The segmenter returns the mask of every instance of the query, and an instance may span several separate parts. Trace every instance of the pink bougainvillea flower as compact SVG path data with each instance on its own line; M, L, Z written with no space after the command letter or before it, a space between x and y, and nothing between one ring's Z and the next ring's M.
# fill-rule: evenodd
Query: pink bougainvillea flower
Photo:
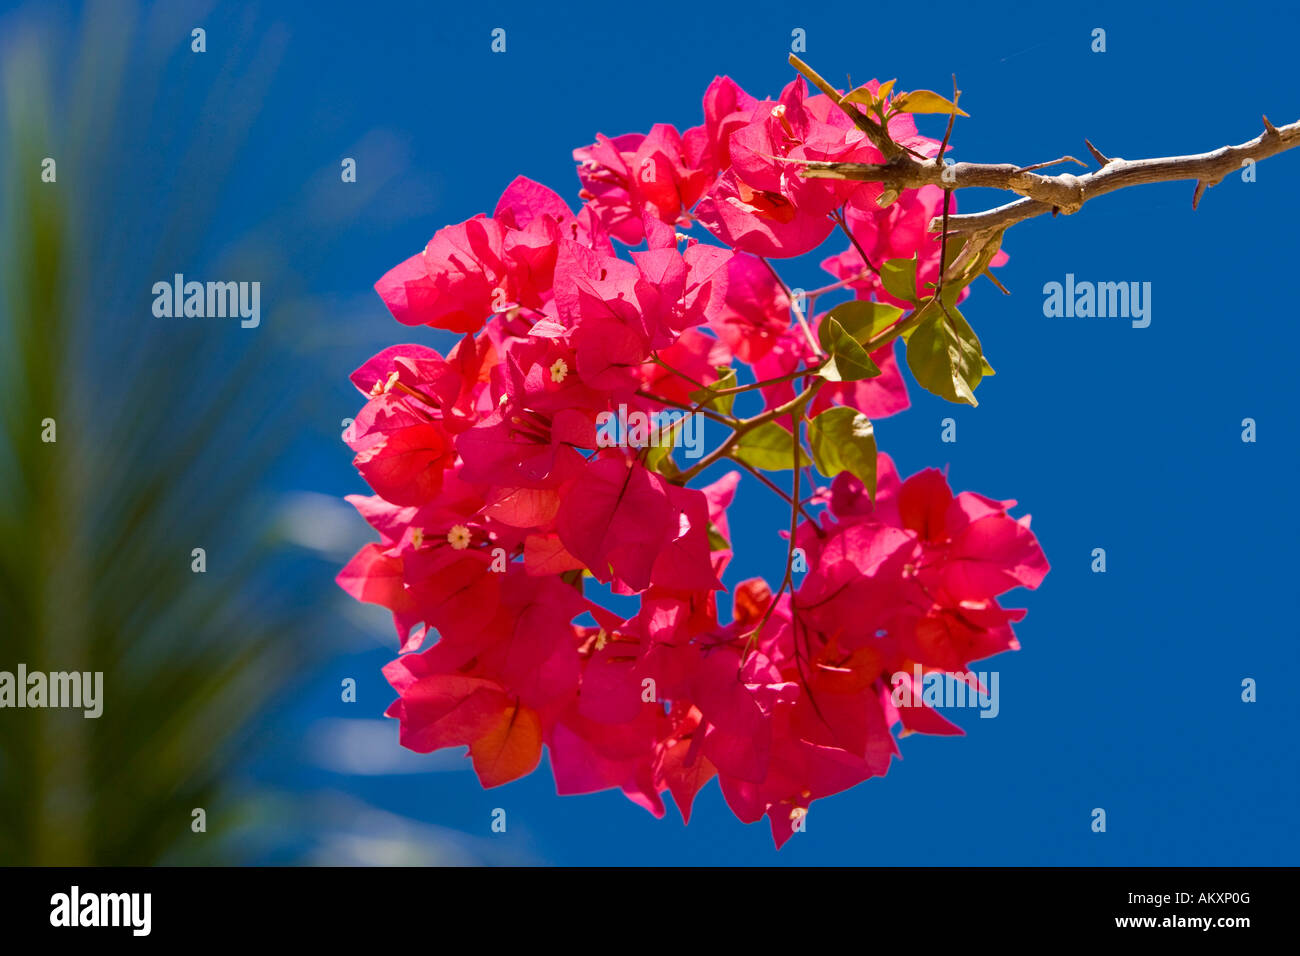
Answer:
M356 452L354 464L370 486L388 501L401 505L418 504L435 496L441 488L445 470L451 465L454 455L452 444L439 422L422 419L401 402L381 396L370 401L358 415L352 427L353 437L350 443Z
M758 103L748 123L732 132L729 142L731 165L701 202L696 213L705 226L728 245L740 251L775 257L800 256L821 244L835 227L828 215L846 204L864 185L852 181L804 178L800 173L799 160L854 162L877 162L879 155L865 135L845 117L843 125L827 122L809 107L802 78L788 85L776 103Z
M375 286L396 319L406 325L426 325L462 333L477 333L491 315L520 305L539 310L550 295L558 239L564 238L607 253L612 251L604 227L588 208L575 217L558 194L539 184L520 176L503 192L492 219L482 215L438 231L422 252L391 269Z
M423 252L397 265L375 286L398 322L460 334L446 354L415 342L384 348L351 375L365 402L344 436L373 495L348 497L376 534L337 575L340 588L391 612L400 655L386 667L401 744L419 752L463 746L483 787L499 787L535 770L546 748L559 794L615 789L659 817L668 792L687 822L699 792L714 779L728 807L744 823L766 819L778 848L799 831L812 803L887 772L906 733L961 734L937 709L897 702L923 675L946 670L975 685L970 663L1020 646L1012 627L1025 613L998 603L1014 587L1037 588L1049 568L1027 518L1009 514L1015 503L952 490L944 474L929 468L902 480L888 455L877 456L875 497L849 470L800 489L800 507L772 540L792 564L782 587L757 577L735 583L723 601L730 563L754 541L755 529L728 516L736 498L786 490L704 470L727 456L759 473L772 467L761 440L689 465L657 444L675 430L647 427L647 441L604 428L611 416L694 410L710 414L709 431L742 426L748 394L731 403L700 393L726 376L761 394L767 413L795 398L798 374L824 357L815 344L831 294L893 303L867 259L916 258L919 295L938 276L940 245L928 224L940 212L941 189L907 190L882 208L880 185L802 177L801 160L884 161L874 145L834 101L794 81L774 100L759 100L721 76L704 93L702 123L683 132L665 124L577 149L583 204L576 212L555 192L522 176L509 183L492 212L437 231ZM907 393L892 343L871 354L881 374L856 382L822 382L801 414L812 417L840 404L878 419L908 407ZM822 244L841 218L857 244L822 264L840 281L805 297L824 311L794 322L792 292L762 257L797 256ZM902 113L887 125L893 140L925 157L939 149ZM611 237L641 248L616 256Z
M801 207L781 192L757 189L746 184L733 169L725 173L697 208L697 215L703 225L722 241L738 251L777 258L786 258L801 255L819 246L835 228L827 214L834 205L823 202Z
M460 224L439 229L421 254L412 257L391 270L375 286L398 322L408 325L428 325L462 333L476 333L492 313L502 308L509 300L507 264L505 258L505 226L482 215Z
M706 165L710 170L721 171L731 167L730 143L731 135L738 129L748 124L758 101L747 93L728 77L716 77L707 89L703 97Z
M533 771L541 756L541 725L537 713L510 696L502 685L494 681L429 671L419 655L409 655L390 663L384 672L400 696L385 714L400 720L402 745L419 752L466 744L483 786L497 786Z
M635 720L613 724L601 722L585 717L574 708L553 724L547 738L557 790L561 795L587 793L617 787L633 802L661 818L665 811L661 795L663 788L654 775L652 764L655 744L664 735L666 722L661 708L642 709Z
M389 708L389 716L397 716L401 721L401 744L418 752L427 753L440 748L470 744L488 734L495 726L509 699L504 689L496 682L450 674L430 673L422 676L411 666L422 659L417 654L398 658L387 666L385 672L402 697Z
M764 358L772 349L791 322L790 299L772 271L758 257L742 254L732 256L728 263L728 285L723 306L711 320L710 325L723 343L742 361L752 364Z
M673 511L664 480L641 465L617 455L598 459L588 464L566 496L557 516L557 531L567 550L584 562L598 580L607 582L616 577L627 586L638 591L647 589L659 550L666 546L675 529L668 524Z
M712 169L701 165L705 143L703 130L689 131L684 137L671 125L656 124L648 134L627 134L611 139L601 135L593 145L573 150L583 188L582 198L590 204L609 233L629 245L635 245L644 238L642 211L648 211L664 223L674 224L692 207L712 179Z
M712 385L719 379L717 368L729 365L730 354L726 346L716 339L694 329L687 329L672 345L657 352L658 361L643 364L640 369L642 387L653 394L681 404L690 404L692 393L698 391L697 385Z

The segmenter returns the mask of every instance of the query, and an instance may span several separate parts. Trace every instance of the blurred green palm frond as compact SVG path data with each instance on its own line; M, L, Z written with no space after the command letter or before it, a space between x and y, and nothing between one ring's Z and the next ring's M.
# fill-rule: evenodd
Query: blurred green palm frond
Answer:
M313 630L327 576L300 574L274 537L274 501L260 486L290 445L308 388L290 374L292 339L306 309L268 310L268 300L289 303L303 282L288 264L258 252L276 245L275 224L240 224L239 241L219 244L221 195L275 66L275 31L251 32L220 67L187 139L167 101L175 92L175 59L187 45L159 46L159 35L189 37L173 5L161 4L142 20L128 5L89 5L78 47L61 55L56 32L3 30L0 249L0 670L103 672L103 715L90 720L74 709L0 709L0 864L134 864L229 861L232 835L265 800L242 800L226 781L261 712L318 651ZM259 280L265 313L257 329L241 329L237 319L173 321L152 316L152 284L191 271L200 279ZM42 182L43 158L57 159L57 181ZM206 549L206 573L191 571L194 548ZM193 809L207 813L207 833L191 831ZM54 419L57 441L41 440L46 419Z

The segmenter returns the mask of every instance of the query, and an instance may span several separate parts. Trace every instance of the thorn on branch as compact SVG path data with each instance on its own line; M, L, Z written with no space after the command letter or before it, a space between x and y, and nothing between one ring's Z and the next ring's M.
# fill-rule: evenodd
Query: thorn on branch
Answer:
M1018 167L1017 172L1027 172L1049 167L1066 162L1073 162L1082 167L1087 168L1086 164L1074 157L1067 155L1060 158L1053 160L1030 165Z
M1026 173L1011 164L959 164L954 168L953 187L990 186L1020 193L1021 198L982 212L951 217L945 230L971 235L994 228L1001 228L1050 211L1054 216L1076 212L1085 202L1118 189L1152 183L1184 180L1196 182L1194 201L1197 206L1205 191L1240 169L1244 161L1257 162L1300 146L1300 120L1277 127L1264 115L1265 131L1247 142L1202 153L1136 160L1107 156L1085 139L1088 150L1104 167L1078 175L1066 173L1055 175ZM918 173L896 163L858 174L852 178L877 178L905 188L915 181L931 182L936 178L931 167ZM940 219L932 216L927 229L932 232L940 229Z
M1201 180L1197 180L1192 203L1193 210L1196 210L1202 195L1207 187L1205 181Z
M992 272L990 268L985 268L982 273L985 276L989 279L1001 290L1004 295L1011 295L1010 291L1003 284Z
M1089 140L1085 138L1085 144L1098 163L1104 167L1109 164L1112 160L1095 147Z
M948 121L944 136L937 155L937 160L941 165L947 148L956 117L956 109L958 105L961 91L957 88L957 81L955 73L952 74L953 86L953 99L952 101L954 109L949 115Z

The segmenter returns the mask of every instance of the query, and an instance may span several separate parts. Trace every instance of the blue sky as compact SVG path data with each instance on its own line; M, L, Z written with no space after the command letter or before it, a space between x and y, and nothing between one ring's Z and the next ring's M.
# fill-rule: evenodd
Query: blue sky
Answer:
M982 282L964 309L998 374L981 385L979 408L952 407L912 386L913 408L876 426L880 445L907 475L929 465L947 468L954 487L1021 501L1054 568L1039 592L1010 594L1004 603L1030 609L1017 631L1024 649L978 665L1000 671L1000 714L992 721L953 711L965 738L909 737L889 775L813 806L807 830L776 854L765 825L741 826L710 784L686 829L673 810L659 822L615 793L558 798L547 768L499 790L483 791L465 761L425 758L432 772L338 773L302 756L321 720L379 718L391 695L378 670L393 652L383 616L338 615L344 651L267 718L250 774L280 787L338 792L386 813L468 835L481 858L576 864L1211 864L1296 863L1298 630L1294 605L1296 419L1292 323L1300 151L1261 163L1253 184L1232 175L1191 210L1191 183L1152 186L1100 198L1075 216L1029 220L1007 233L1006 298ZM571 150L605 134L700 123L700 95L715 74L729 74L754 95L774 95L793 75L785 60L794 28L806 31L806 59L834 81L899 78L899 87L947 91L956 72L968 113L953 134L955 158L1028 164L1070 154L1086 159L1085 135L1106 153L1131 158L1200 151L1257 136L1262 111L1278 124L1300 117L1291 41L1300 22L1289 4L1061 5L932 3L913 11L848 4L644 5L412 4L320 2L267 7L253 20L223 4L193 20L208 30L208 58L186 66L195 109L221 63L223 44L274 38L283 45L270 92L226 200L226 229L263 216L346 155L360 155L357 188L393 167L374 216L335 220L341 253L317 264L314 287L333 335L297 386L311 390L312 418L290 463L268 477L268 490L338 496L365 490L333 425L359 406L346 374L385 344L415 340L445 348L450 340L395 324L369 286L441 226L490 209L508 181L524 173L578 202ZM1141 330L1120 319L1045 318L1042 287L1070 273L1079 280L1151 282L1152 324ZM772 496L745 481L732 519L738 553L727 580L780 575L785 557ZM998 195L969 190L958 197L963 212L1002 202ZM821 284L813 255L788 275L793 284ZM359 702L339 702L339 680L357 678ZM957 420L957 443L940 442L941 418ZM492 809L507 810L507 833L489 833ZM1258 421L1258 442L1240 441L1244 417ZM1242 679L1258 681L1258 702L1241 702ZM490 31L505 28L507 52L490 52ZM1091 551L1106 549L1107 573L1091 573ZM1091 811L1106 809L1107 832L1091 832ZM1106 30L1106 53L1091 52L1093 29Z

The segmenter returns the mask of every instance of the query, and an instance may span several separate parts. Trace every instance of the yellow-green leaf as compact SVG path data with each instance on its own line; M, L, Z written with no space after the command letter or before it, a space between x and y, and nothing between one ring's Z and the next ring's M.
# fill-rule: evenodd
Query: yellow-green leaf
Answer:
M936 312L913 331L907 342L907 362L918 383L931 392L950 401L978 405L973 392L983 376L982 350L977 336L955 306L949 306L948 311L952 318L951 324L943 311Z
M919 114L955 114L966 117L970 116L948 99L930 90L918 90L901 93L895 97L891 105L895 111Z
M842 102L855 103L867 105L871 105L877 101L878 97L868 87L864 85L853 90L844 96Z
M881 371L875 364L862 346L844 328L838 321L828 315L821 323L819 332L822 348L828 353L829 359L817 372L821 377L832 382L856 381L881 375Z
M731 457L760 469L769 470L785 470L792 468L793 454L793 439L791 433L775 422L768 422L743 434L731 452ZM811 463L801 447L799 453L799 466L803 467Z
M876 484L877 451L872 422L863 414L847 406L835 406L824 411L808 422L809 442L813 458L819 471L830 479L844 470L860 478L874 503Z
M690 398L697 403L709 398L705 406L724 414L729 414L734 402L735 394L730 394L711 397L717 391L733 387L737 385L737 375L735 369L729 366L718 366L715 370L719 376L717 381L713 383L703 390L696 390L690 394Z
M887 292L896 298L911 302L917 301L916 283L917 267L917 259L889 259L881 267L880 278Z
M882 303L863 300L854 300L835 306L829 313L827 318L836 320L854 340L864 345L873 337L896 323L903 313L902 309Z

